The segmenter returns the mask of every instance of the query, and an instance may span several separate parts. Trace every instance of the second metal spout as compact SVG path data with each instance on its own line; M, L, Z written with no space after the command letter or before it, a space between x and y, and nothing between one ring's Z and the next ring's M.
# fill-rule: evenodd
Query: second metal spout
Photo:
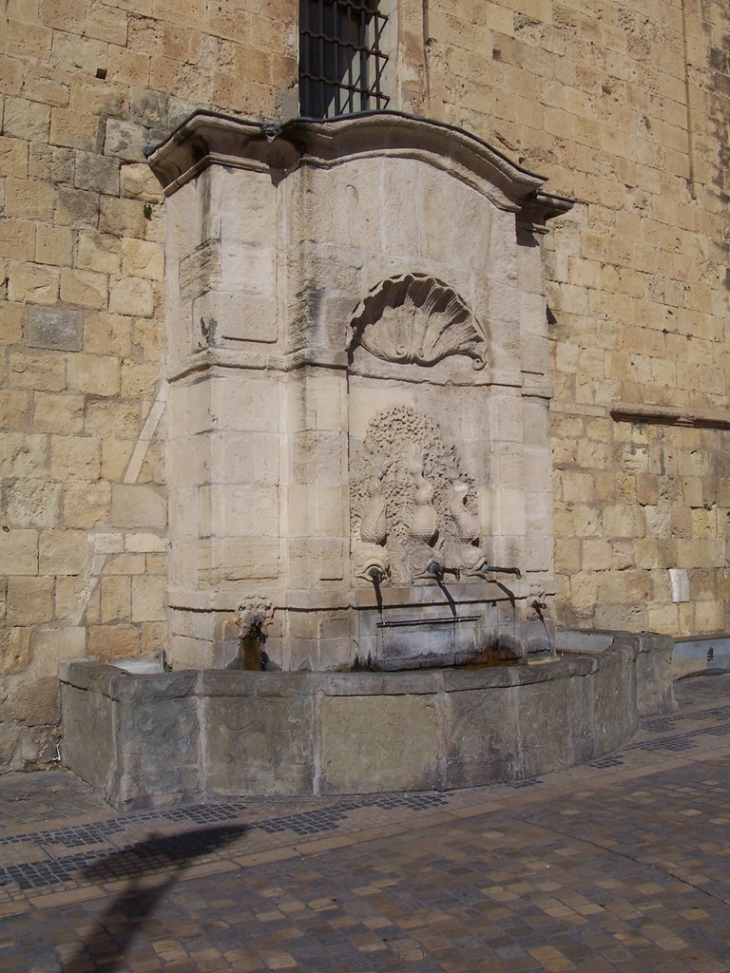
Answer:
M518 580L523 576L519 568L515 567L506 567L485 564L479 567L478 572L480 574L494 573L509 574L513 574Z
M456 580L460 580L460 570L457 568L452 568L444 567L439 561L435 560L430 561L426 568L426 573L432 576L440 583L443 581L444 574L449 574L455 577Z
M384 576L383 570L375 565L371 565L367 570L367 575L375 586L379 588Z

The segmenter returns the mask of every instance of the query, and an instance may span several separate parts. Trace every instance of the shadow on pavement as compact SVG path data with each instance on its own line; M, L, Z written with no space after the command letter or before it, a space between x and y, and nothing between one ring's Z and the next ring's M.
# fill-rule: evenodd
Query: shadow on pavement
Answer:
M244 825L227 825L192 830L170 835L153 835L145 840L96 859L81 871L81 876L88 881L99 883L128 879L132 882L114 898L73 956L59 969L64 973L90 973L99 962L107 973L117 970L133 938L140 932L151 917L158 902L180 877L187 866L199 858L217 851L238 839L248 828ZM151 886L145 879L156 872L160 873L161 882Z

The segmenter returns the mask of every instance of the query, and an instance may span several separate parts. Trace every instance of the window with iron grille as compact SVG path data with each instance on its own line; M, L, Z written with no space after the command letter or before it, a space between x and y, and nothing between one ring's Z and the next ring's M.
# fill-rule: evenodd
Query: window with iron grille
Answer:
M383 74L388 58L383 52L382 37L388 18L379 12L377 0L300 0L300 60L299 64L300 110L302 117L329 118L363 111L384 109L390 100L383 92Z

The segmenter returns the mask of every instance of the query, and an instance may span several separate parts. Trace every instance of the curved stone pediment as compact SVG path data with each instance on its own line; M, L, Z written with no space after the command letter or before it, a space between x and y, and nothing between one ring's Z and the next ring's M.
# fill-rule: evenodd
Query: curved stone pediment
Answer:
M256 122L199 109L190 115L169 137L150 152L149 162L168 195L213 164L268 172L275 184L302 165L330 168L357 157L384 156L418 159L473 187L486 196L500 209L521 213L529 221L540 223L568 211L573 204L572 200L542 191L545 177L524 168L484 141L458 127L399 112L380 111L359 113L331 120L293 119L281 124Z
M351 323L353 334L350 346L350 356L358 344L373 355L389 362L430 366L451 355L464 355L472 358L476 369L482 369L487 363L487 345L484 333L467 304L444 282L419 274L406 274L380 282L359 305Z

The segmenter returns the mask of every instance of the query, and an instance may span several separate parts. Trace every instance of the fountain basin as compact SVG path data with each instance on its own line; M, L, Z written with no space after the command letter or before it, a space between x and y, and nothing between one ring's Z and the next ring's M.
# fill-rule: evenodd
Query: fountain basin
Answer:
M620 637L594 655L562 657L546 665L427 669L398 672L258 672L210 670L134 675L104 664L84 661L63 663L61 673L64 735L62 757L65 766L95 787L117 808L157 806L179 800L254 795L324 795L423 790L447 790L529 778L598 757L626 743L638 726L637 661L641 650L639 637Z

